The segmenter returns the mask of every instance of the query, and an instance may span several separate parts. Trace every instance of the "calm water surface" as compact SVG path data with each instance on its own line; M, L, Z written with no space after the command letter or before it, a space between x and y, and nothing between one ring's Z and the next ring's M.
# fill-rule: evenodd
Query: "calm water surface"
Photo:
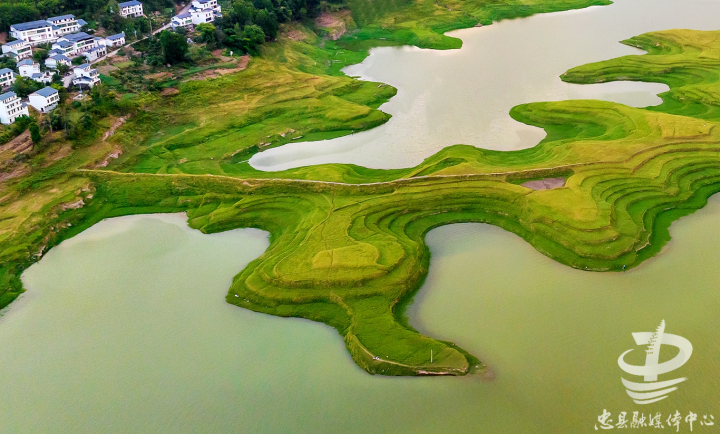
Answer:
M394 116L388 123L372 130L328 141L293 143L257 154L249 161L254 168L270 171L323 163L351 163L374 168L398 168L414 166L448 145L467 144L494 150L513 150L535 146L545 135L544 130L515 122L508 114L512 107L522 103L576 99L603 99L640 107L659 104L661 100L655 95L668 89L666 85L650 83L612 83L593 85L575 85L562 82L559 76L570 68L588 63L643 52L618 42L646 32L676 28L716 30L720 27L720 0L615 0L614 5L535 16L526 19L510 20L484 27L461 30L449 34L464 40L462 50L437 51L406 47L386 47L374 49L364 62L346 69L348 75L391 84L398 89L398 95L380 109Z
M493 378L387 378L370 376L355 366L335 330L309 321L269 317L226 304L224 298L233 276L268 247L267 233L245 229L207 236L188 228L182 215L136 216L107 220L53 249L22 276L29 290L0 317L0 433L133 432L226 432L573 433L595 432L592 425L604 408L612 412L654 411L712 414L720 421L720 350L716 336L720 320L720 198L714 198L706 208L672 226L673 241L662 254L629 273L585 273L555 263L512 234L487 225L453 225L433 230L427 237L433 256L430 274L409 313L415 327L435 337L454 341L489 364ZM502 149L524 146L533 136L501 122L493 127L482 112L496 109L497 95L508 94L503 111L520 102L574 97L571 85L549 84L545 87L517 79L535 74L552 77L575 65L632 52L614 41L650 30L672 27L720 28L718 1L619 0L615 6L537 17L457 33L466 41L464 50L432 54L442 61L431 61L427 50L379 49L355 72L400 86L393 121L375 132L416 116L416 129L408 129L408 140L380 150L387 131L367 142L368 150L354 154L354 162L382 168L381 158L406 167L448 144L462 142ZM689 362L676 373L689 379L665 401L644 408L633 403L623 389L616 357L633 346L631 332L653 331L664 318L668 331L691 340L695 350ZM456 79L445 70L442 62L453 62L467 82L493 65L461 54L491 49L487 38L499 38L508 26L503 51L527 50L525 66L505 70L511 81L486 79L486 88L456 88L457 107L444 106L440 95L399 82L406 63L417 66L418 86L427 86L429 75L438 85ZM597 88L599 98L653 102L652 91L629 88ZM541 53L547 39L566 39L574 54L556 52L563 62L554 63ZM454 121L458 136L432 135ZM394 57L397 82L380 73L385 70ZM480 142L493 130L498 146ZM331 152L311 158L340 158ZM424 111L410 114L424 100ZM713 432L696 424L694 432Z
M0 433L82 432L269 432L532 433L589 433L600 411L646 411L626 397L616 357L633 346L630 332L651 331L665 318L669 332L688 338L695 348L691 359L677 374L690 378L667 400L652 406L652 411L688 411L720 414L718 329L720 325L720 230L720 197L715 197L706 208L672 226L673 241L665 253L628 273L605 274L576 271L546 258L516 236L491 226L475 224L452 225L434 230L427 237L433 256L431 271L410 312L412 324L435 337L453 340L486 361L495 378L388 378L367 375L351 361L338 334L329 327L303 320L275 318L225 304L224 297L233 276L268 246L266 233L255 230L239 230L209 236L186 228L183 215L137 216L107 220L52 250L23 275L29 291L0 319Z

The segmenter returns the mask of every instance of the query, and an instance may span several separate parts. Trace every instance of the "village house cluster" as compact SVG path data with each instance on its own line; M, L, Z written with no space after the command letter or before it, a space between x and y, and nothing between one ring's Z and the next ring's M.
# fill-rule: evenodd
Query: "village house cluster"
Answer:
M108 53L108 49L125 46L126 41L124 32L106 37L94 36L80 30L88 23L81 19L76 19L74 15L70 14L41 20L11 25L9 35L15 39L1 45L2 55L11 58L17 62L17 73L9 68L0 69L0 120L1 124L12 124L19 116L28 115L28 104L42 113L47 113L56 107L59 101L59 91L48 86L28 96L28 101L24 102L13 92L7 90L15 83L17 75L45 84L50 84L54 75L58 72L62 64L71 69L71 75L66 76L66 85L72 84L80 88L90 88L100 82L98 71L91 67L92 63L104 58ZM119 14L124 17L136 17L143 16L142 2L134 1L120 3ZM33 49L42 44L50 45L48 56L44 61L44 68L33 59ZM79 66L73 66L73 59L83 56L86 60Z
M172 18L171 23L172 28L176 29L180 27L187 28L191 26L196 26L200 24L213 22L217 17L221 17L221 6L219 5L217 0L193 0L190 8L188 12L177 15Z
M12 124L19 116L29 116L28 105L32 106L41 113L47 113L57 107L59 103L59 91L49 86L41 89L29 95L27 102L22 101L14 91L6 92L0 95L0 123L5 124Z

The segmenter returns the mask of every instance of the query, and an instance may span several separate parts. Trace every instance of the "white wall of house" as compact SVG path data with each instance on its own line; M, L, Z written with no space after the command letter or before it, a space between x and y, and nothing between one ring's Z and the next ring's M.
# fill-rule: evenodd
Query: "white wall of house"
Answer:
M174 29L180 27L186 27L192 24L193 23L192 18L192 16L188 14L188 16L174 16L171 21L171 25Z
M143 8L142 3L138 5L134 5L124 6L120 5L120 10L119 12L122 17L138 17L143 16Z
M112 39L109 37L104 39L104 42L103 42L106 47L113 47L125 45L126 40L124 34L120 33L122 34L115 35L114 34Z
M55 93L48 97L43 96L37 93L30 94L28 97L29 99L29 104L37 110L42 113L46 113L54 109L58 106L59 100L59 93L56 91Z
M207 9L203 10L191 10L190 12L192 19L193 25L198 25L204 23L209 23L214 21L215 15L214 11L211 9Z
M192 7L196 9L201 10L211 9L220 12L221 8L217 1L218 0L206 0L208 1L192 0Z
M71 62L68 60L59 59L55 57L50 57L45 60L45 63L46 67L53 69L57 69L59 65L63 64L69 66L71 65Z
M67 35L60 38L52 45L52 49L55 50L62 51L65 56L70 57L75 57L87 51L97 47L100 45L96 39L90 35L86 35L81 32L79 37L75 36L78 34Z
M105 46L100 46L98 47L83 53L83 57L84 55L88 60L90 62L96 61L96 60L106 56L107 52Z
M22 40L18 40L2 45L2 54L5 55L9 53L14 53L17 57L16 61L22 60L26 58L32 57L32 50L30 44Z
M15 80L15 73L11 70L7 68L3 68L5 69L0 70L0 89L6 88L14 84Z
M62 35L68 34L76 32L80 30L80 26L72 13L68 15L50 18L47 21L51 24L57 26L59 29L59 34Z
M32 46L55 41L60 35L60 30L56 28L54 30L53 25L44 20L40 21L19 24L10 26L10 33L13 38L18 39L22 39ZM32 28L27 29L23 27L30 24Z
M98 71L96 69L90 68L90 64L84 64L74 68L75 79L73 81L73 85L86 85L92 87L100 82Z
M8 125L14 123L17 117L24 115L28 117L29 113L27 107L22 102L14 93L10 92L6 94L0 95L0 123Z
M33 74L40 73L40 65L37 63L31 63L33 64L19 66L19 70L20 76L28 78L32 77Z

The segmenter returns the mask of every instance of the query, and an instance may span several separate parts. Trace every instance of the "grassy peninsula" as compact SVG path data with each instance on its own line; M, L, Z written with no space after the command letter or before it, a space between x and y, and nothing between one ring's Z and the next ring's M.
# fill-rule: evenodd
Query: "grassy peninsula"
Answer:
M615 271L631 268L657 253L668 240L671 222L704 206L708 197L720 190L720 95L717 91L720 74L720 32L674 31L651 33L624 42L646 49L649 54L625 57L576 68L563 75L564 81L587 83L626 79L662 82L670 86L661 106L641 109L600 101L571 101L524 104L511 110L514 119L546 129L548 137L535 148L510 152L489 151L460 145L447 148L412 169L373 170L351 165L324 165L270 173L254 171L244 160L264 147L281 145L301 133L321 137L374 126L387 119L377 108L395 90L338 76L334 62L313 61L333 51L355 62L374 41L407 42L416 36L429 44L443 42L438 15L417 22L409 33L403 26L429 2L389 2L388 10L372 14L357 32L334 41L320 40L305 28L287 29L298 33L266 48L265 57L253 60L248 70L211 81L180 84L178 95L154 99L107 142L99 143L43 169L30 172L6 185L0 205L1 287L10 287L3 295L8 302L21 290L18 275L47 249L106 217L151 212L187 212L190 225L208 234L247 226L269 231L271 247L235 277L227 297L228 303L267 314L307 318L337 328L354 359L367 372L386 375L465 375L480 366L480 361L454 344L418 334L403 318L404 306L426 277L430 261L424 235L434 227L457 222L485 222L518 234L544 254L564 264L584 270ZM446 21L460 27L460 17L492 16L498 9L485 2L458 2L458 8L448 7ZM534 190L521 186L522 181L560 176L567 179L563 189ZM115 148L124 153L110 162L105 156ZM202 100L196 93L215 89L212 98ZM537 2L514 11L531 11L542 6ZM361 1L349 3L354 16L361 16L356 10ZM580 2L552 2L554 8L561 4L580 6ZM222 92L219 82L235 91Z

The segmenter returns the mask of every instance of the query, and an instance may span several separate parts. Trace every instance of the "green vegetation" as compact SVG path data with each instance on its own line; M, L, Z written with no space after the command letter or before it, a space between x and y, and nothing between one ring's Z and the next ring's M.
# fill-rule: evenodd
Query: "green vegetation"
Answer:
M169 64L174 64L185 61L188 51L188 44L186 39L184 36L177 33L165 30L165 31L160 32L159 41L162 49L165 62Z
M43 19L66 14L74 14L76 18L84 18L88 23L87 30L94 31L94 29L103 28L109 34L117 33L124 31L129 39L134 39L137 30L138 36L149 33L151 25L156 28L169 20L174 4L172 0L143 0L144 10L149 17L151 12L158 11L164 12L164 16L160 18L153 18L152 25L149 19L144 17L134 18L123 18L118 15L119 7L117 1L75 0L0 0L0 31L5 32L9 30L10 25Z
M255 171L245 162L253 153L297 139L332 137L374 127L389 117L376 109L396 92L391 86L354 80L338 72L343 65L360 61L374 43L411 43L451 49L456 42L440 32L498 18L601 3L572 1L514 4L468 1L441 5L423 1L391 1L382 7L358 0L349 3L360 29L335 41L323 40L306 27L290 23L277 43L267 44L244 71L204 81L169 77L157 86L177 86L173 94L145 93L129 100L143 108L108 140L89 143L66 158L55 158L52 150L40 151L16 178L0 187L0 287L7 287L0 300L7 303L21 291L18 274L52 246L107 217L141 213L186 211L191 226L208 233L249 226L270 232L271 247L236 276L226 299L234 305L275 315L307 318L333 326L342 334L355 362L369 372L387 375L466 374L481 366L476 358L451 343L420 335L407 324L402 310L426 276L431 258L423 237L434 227L457 222L486 222L516 233L544 254L564 264L584 270L615 271L631 268L657 253L669 237L669 223L703 206L708 196L720 190L719 93L715 92L720 74L718 32L669 31L640 36L627 42L652 48L647 55L630 56L573 69L562 77L566 81L587 82L629 79L665 82L671 87L660 107L638 109L603 101L572 101L524 104L511 110L514 119L546 129L547 138L535 148L510 152L489 151L460 145L447 148L412 169L376 170L350 165L330 164L269 173ZM518 185L527 180L560 176L568 179L564 188L535 191ZM107 94L92 97L111 104Z

